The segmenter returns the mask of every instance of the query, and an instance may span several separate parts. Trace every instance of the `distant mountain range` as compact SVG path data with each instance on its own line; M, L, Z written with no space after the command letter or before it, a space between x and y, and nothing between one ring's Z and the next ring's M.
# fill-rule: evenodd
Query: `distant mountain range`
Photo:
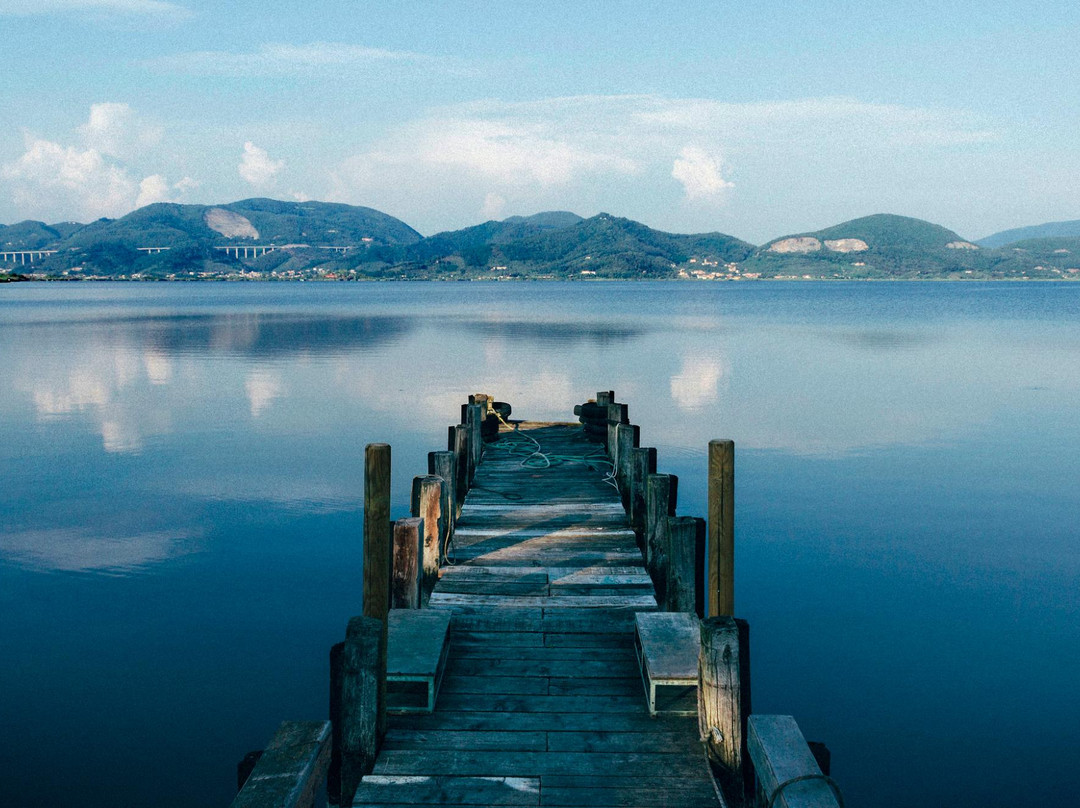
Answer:
M0 227L0 251L38 251L31 264L0 263L0 269L57 277L357 279L674 278L730 279L759 278L1076 278L1080 273L1080 222L1065 222L998 233L974 244L944 227L916 219L886 214L864 217L813 232L787 235L758 247L723 233L671 234L605 212L587 219L563 210L515 217L424 237L399 219L370 208L338 204L250 199L223 205L153 204L114 220L105 218L89 224L26 222Z

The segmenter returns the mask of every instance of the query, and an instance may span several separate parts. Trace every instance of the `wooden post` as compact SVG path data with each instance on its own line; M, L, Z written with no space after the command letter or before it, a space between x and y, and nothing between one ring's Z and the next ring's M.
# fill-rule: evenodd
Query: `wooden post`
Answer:
M455 454L451 451L429 452L428 457L428 473L441 477L445 484L445 494L450 502L454 504L453 510L448 509L444 511L448 516L448 529L452 530L453 525L456 521L460 511L456 494L456 482L457 476Z
M448 498L445 491L445 483L439 475L414 476L411 499L411 512L414 517L420 517L423 521L421 603L426 605L431 592L438 580L441 550L448 535L449 523Z
M483 405L469 403L467 409L465 423L468 429L470 458L470 483L475 475L475 471L481 460L483 448L482 427L485 416Z
M793 717L784 715L771 715L755 714L750 717L747 728L748 763L745 768L752 769L756 776L761 803L781 808L836 808L843 804L839 790L833 782L821 775L829 775L814 752L814 744L807 742Z
M677 498L677 479L676 475L658 474L650 474L646 481L646 531L645 538L646 568L653 580L658 602L665 603L666 593L669 533L668 528L668 517L675 515Z
M317 795L321 790L330 760L331 727L328 721L284 721L261 755L243 786L231 804L231 808L312 808Z
M752 792L752 768L748 764L746 727L751 710L749 632L747 622L728 616L706 618L701 622L700 639L698 698L699 732L710 760L718 770L719 779L729 805L743 805Z
M612 460L616 459L617 448L616 439L617 436L616 431L618 424L629 424L628 411L628 405L611 402L607 405L608 421L607 425L608 429L606 445L608 450L608 455Z
M471 459L468 428L463 425L454 426L454 443L455 465L457 477L455 487L459 513L469 488L472 477L472 471L470 467L470 459Z
M648 475L657 473L656 448L634 448L631 453L631 486L629 506L629 514L631 527L636 531L639 548L644 550L646 482Z
M340 787L341 805L349 806L362 777L371 772L385 729L386 622L369 617L354 617L349 622L341 655L341 705Z
M363 616L378 619L384 627L378 659L381 666L378 673L379 689L379 738L385 733L386 624L390 601L391 556L390 492L391 470L391 447L386 444L370 444L366 447L364 517Z
M708 616L733 615L735 610L734 597L734 442L730 440L711 440L709 444L708 471Z
M705 536L705 521L695 517L668 517L669 545L664 610L671 612L685 612L701 616L699 605L699 581L704 578L699 562L699 548L703 551Z
M421 518L398 519L393 525L393 556L391 590L391 607L397 609L419 609L421 604L424 538L424 524Z
M617 424L616 429L616 440L615 467L617 480L624 507L629 509L630 481L633 449L638 446L640 431L638 426L627 424Z
M600 391L596 393L595 403L598 405L605 406L615 401L615 391Z

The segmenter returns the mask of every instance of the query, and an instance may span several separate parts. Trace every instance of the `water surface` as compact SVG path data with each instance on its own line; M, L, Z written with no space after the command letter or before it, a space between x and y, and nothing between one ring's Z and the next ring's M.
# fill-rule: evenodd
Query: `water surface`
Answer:
M525 418L560 419L599 389L615 389L665 471L680 475L680 514L705 514L705 448L710 437L732 437L737 445L737 609L751 624L754 710L794 714L808 738L827 742L850 805L1064 805L1080 740L1080 609L1080 487L1080 287L1048 284L549 284L295 284L16 284L0 291L0 805L177 806L228 804L239 757L265 743L281 719L326 716L327 653L360 603L363 445L376 440L393 444L395 517L403 515L410 485L470 392L492 392Z

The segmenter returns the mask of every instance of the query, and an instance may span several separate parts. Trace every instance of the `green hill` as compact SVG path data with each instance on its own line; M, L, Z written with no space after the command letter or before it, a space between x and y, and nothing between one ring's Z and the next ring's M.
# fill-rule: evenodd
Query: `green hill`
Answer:
M980 249L947 228L918 219L888 214L877 214L846 222L817 231L790 235L773 240L759 249L750 263L750 268L766 277L789 275L820 277L937 277L977 270L981 264Z
M1071 221L1053 222L1037 225L1011 229L999 232L981 239L976 243L986 248L994 248L1013 245L1017 242L1034 239L1057 238L1073 238L1080 237L1080 219Z
M6 226L0 224L0 250L36 250L48 248L65 237L64 225L51 226L39 221L29 220Z

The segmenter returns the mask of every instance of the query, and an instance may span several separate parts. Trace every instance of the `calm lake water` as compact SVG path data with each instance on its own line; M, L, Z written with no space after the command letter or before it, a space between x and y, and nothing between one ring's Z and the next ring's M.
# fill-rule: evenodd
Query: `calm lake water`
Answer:
M1080 284L422 284L332 285L14 284L0 292L0 806L227 806L240 756L264 745L281 719L326 717L328 650L360 607L363 446L377 440L393 444L395 518L405 514L411 477L426 470L426 451L440 448L466 394L483 390L512 403L516 417L569 420L573 404L613 388L659 456L660 470L680 475L680 514L705 515L705 448L710 438L733 437L737 447L737 612L751 623L754 710L794 714L807 737L830 745L836 775L852 806L1042 806L1071 804L1080 738Z

